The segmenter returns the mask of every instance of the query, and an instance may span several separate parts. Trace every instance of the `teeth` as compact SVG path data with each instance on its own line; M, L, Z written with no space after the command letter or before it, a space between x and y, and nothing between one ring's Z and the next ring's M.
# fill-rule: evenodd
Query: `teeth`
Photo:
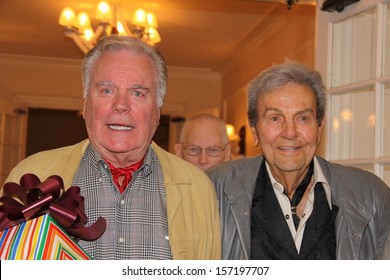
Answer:
M295 150L299 148L296 147L280 147L281 150Z
M114 125L109 125L109 128L115 130L126 131L130 131L132 128L128 126Z

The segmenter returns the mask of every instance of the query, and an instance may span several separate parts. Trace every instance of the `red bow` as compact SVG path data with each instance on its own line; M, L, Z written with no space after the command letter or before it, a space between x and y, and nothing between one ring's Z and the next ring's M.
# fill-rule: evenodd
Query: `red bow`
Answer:
M51 176L41 183L40 179L35 174L24 174L20 180L20 185L13 182L9 182L3 185L4 194L0 199L1 204L0 209L0 231L47 213L49 213L59 224L59 225L71 235L84 240L93 240L99 238L104 232L106 228L106 223L105 219L101 217L91 226L85 227L87 220L84 210L84 199L80 194L80 188L75 186L70 187L68 190L64 191L63 181L61 177L56 175Z

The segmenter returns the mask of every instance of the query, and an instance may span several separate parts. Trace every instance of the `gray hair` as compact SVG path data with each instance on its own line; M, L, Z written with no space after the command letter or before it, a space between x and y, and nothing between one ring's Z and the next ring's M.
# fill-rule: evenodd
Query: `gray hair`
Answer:
M179 141L180 143L184 143L187 139L188 135L188 131L192 123L194 123L198 121L211 121L217 123L219 127L221 134L222 139L225 144L229 144L229 141L227 133L226 126L225 122L221 119L211 114L203 113L194 116L185 122L182 128L180 135Z
M87 53L83 63L83 98L86 99L90 90L91 84L91 75L94 67L99 58L106 52L114 52L122 50L127 50L130 52L141 55L145 55L150 58L155 67L157 92L157 106L162 107L164 98L166 94L167 80L167 70L165 61L157 48L147 44L139 39L124 36L113 35L104 37L98 41L96 45Z
M317 111L317 123L320 125L325 115L326 105L326 93L324 84L319 73L305 65L295 62L289 62L271 67L265 70L253 79L248 86L248 113L247 111L249 126L254 127L257 125L259 116L258 113L258 100L261 95L272 92L289 83L294 83L306 86L312 89L316 99Z

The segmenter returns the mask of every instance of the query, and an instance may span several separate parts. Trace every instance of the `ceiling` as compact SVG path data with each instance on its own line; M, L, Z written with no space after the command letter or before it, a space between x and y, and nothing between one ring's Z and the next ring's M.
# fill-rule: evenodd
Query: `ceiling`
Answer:
M271 2L264 2L260 0L149 0L144 1L136 0L112 0L111 3L120 4L124 18L129 22L133 11L137 8L142 7L153 11L157 17L162 40L157 46L165 58L169 67L199 68L218 72L219 67L228 61L232 54L251 42L252 32L258 32L265 18L273 17L275 21L282 16L297 10L301 13L313 13L313 8L307 5L295 4L289 11L285 3ZM84 11L93 16L98 0L64 0L60 1L48 0L0 0L0 53L25 56L50 57L68 59L82 59L84 55L71 40L63 35L64 29L57 23L59 15L63 7L70 6L74 8L76 12ZM96 27L97 22L92 19L92 25ZM300 3L306 3L307 0L301 0Z

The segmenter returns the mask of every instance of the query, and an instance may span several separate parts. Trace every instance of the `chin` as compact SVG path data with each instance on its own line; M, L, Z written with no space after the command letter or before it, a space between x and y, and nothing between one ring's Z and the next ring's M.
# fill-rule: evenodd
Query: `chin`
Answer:
M279 169L285 171L285 172L289 172L298 171L306 167L304 163L305 162L290 160L292 161L276 161L275 164Z
M121 153L130 151L135 149L136 148L134 145L134 144L119 142L118 140L117 142L111 143L107 143L106 148L111 151L114 152Z

